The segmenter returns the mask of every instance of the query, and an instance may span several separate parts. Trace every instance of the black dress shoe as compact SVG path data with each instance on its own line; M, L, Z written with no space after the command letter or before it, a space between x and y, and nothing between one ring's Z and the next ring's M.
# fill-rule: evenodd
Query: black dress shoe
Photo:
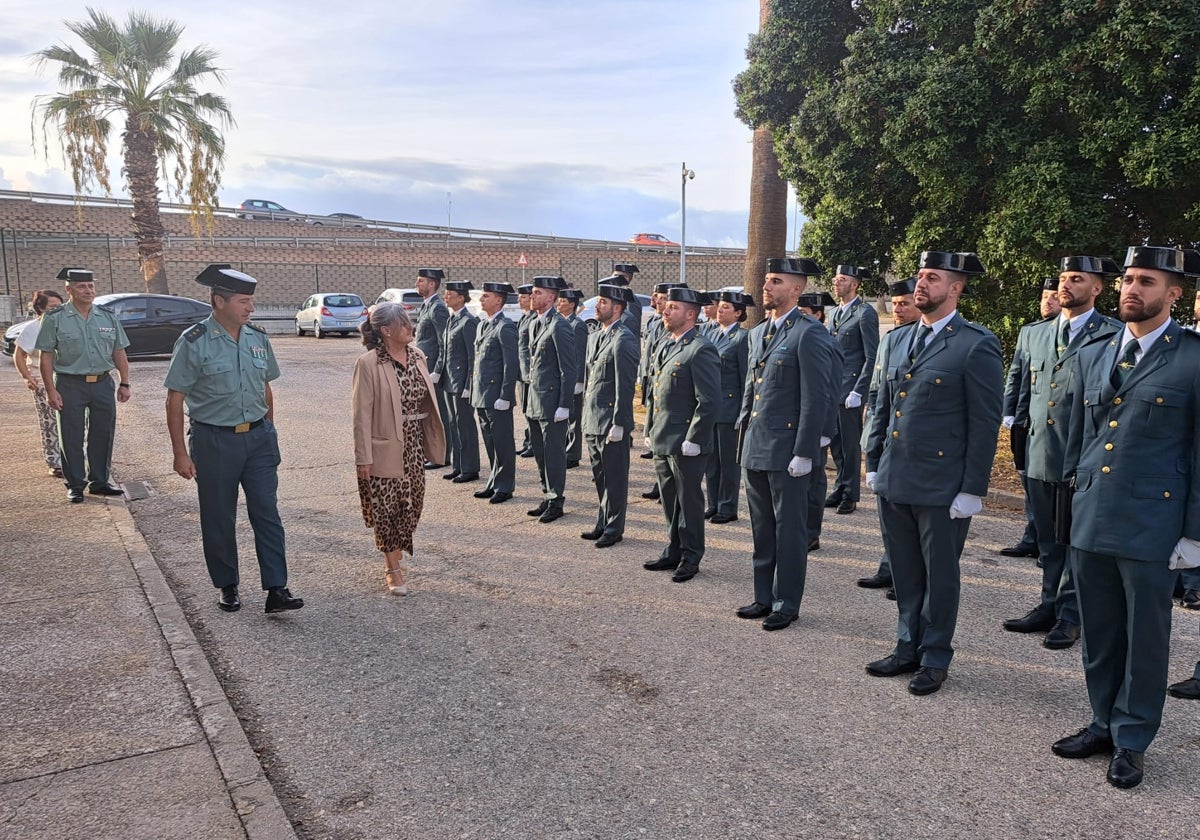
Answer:
M229 585L221 588L218 602L218 606L222 611L231 612L238 611L242 605L240 599L237 585Z
M895 601L897 600L896 592L894 587L890 587L885 591L885 596L888 600Z
M533 509L527 510L527 515L536 517L540 517L549 508L549 504L546 500L539 504L539 506Z
M1065 737L1055 742L1051 747L1053 752L1061 757L1072 759L1079 759L1086 758L1103 753L1107 753L1113 750L1113 743L1110 738L1097 736L1086 727L1073 735Z
M1011 557L1037 557L1039 553L1036 545L1028 543L1018 543L1018 544L1000 549L999 553L1004 556Z
M473 494L474 498L485 499L491 498L495 493L494 488L484 488L483 490L475 491Z
M769 615L772 611L770 607L760 603L756 602L751 604L737 608L736 612L737 618L748 619L759 619Z
M530 458L536 456L532 448L522 449L517 455L522 458Z
M1069 649L1079 640L1081 633L1081 625L1073 624L1060 620L1054 624L1042 643L1044 647L1054 650Z
M738 517L734 515L718 513L712 516L710 521L714 524L725 524L738 521Z
M1193 678L1169 685L1166 692L1173 697L1181 699L1191 699L1195 700L1200 699L1200 679L1194 678Z
M1039 606L1031 610L1024 616L1018 619L1011 619L1003 621L1003 628L1008 631L1021 633L1044 632L1050 631L1056 624L1055 616L1051 613L1047 613Z
M824 502L824 507L829 508L835 508L841 503L842 499L841 493L835 492L827 496Z
M797 619L798 614L788 614L777 611L773 611L762 621L762 626L765 631L774 631L783 629L787 627Z
M883 659L871 662L866 665L867 674L878 677L892 677L915 672L919 669L919 662L898 659L894 654Z
M616 544L623 540L623 536L618 534L604 534L597 539L595 543L595 548L606 548Z
M947 678L947 670L921 666L907 685L909 692L917 696L924 696L938 691Z
M549 523L555 521L564 515L563 507L549 506L538 518L539 523Z
M695 577L698 571L698 566L688 565L680 565L675 571L671 578L673 582L679 583L688 581Z
M435 463L431 461L426 461L424 465L424 470L430 470L439 468L442 465Z
M640 459L652 459L654 456L652 452L647 451L640 454Z
M1184 608L1195 610L1200 609L1200 590L1192 589L1187 589L1184 593L1181 600L1181 604Z
M1112 757L1107 774L1107 779L1109 783L1118 788L1127 789L1135 787L1142 782L1144 773L1144 753L1123 748L1117 748Z
M457 470L442 475L443 480L453 480L460 476L461 472Z
M581 465L579 460L571 460L566 463L566 469L570 469L577 468Z
M645 492L641 494L642 498L650 500L658 500L660 497L660 491L656 485L652 490Z
M680 565L679 561L664 557L661 557L655 560L643 563L643 568L647 570L656 571L675 570Z
M512 494L506 492L500 491L491 496L489 500L489 504L500 504L509 500L512 498Z
M123 491L119 488L108 485L90 485L87 492L92 495L103 496L124 496Z
M813 552L819 550L821 546L818 538L812 538L809 542L807 550L809 552Z
M869 577L859 578L856 582L859 587L871 589L889 588L892 584L892 579L888 576L884 576L878 573Z
M849 499L844 499L837 505L836 512L838 514L848 514L853 513L856 509L856 502Z
M452 479L453 483L466 483L473 482L479 479L479 473L475 472L476 473L461 473Z
M707 520L711 519L717 512L715 508L711 508L704 511L704 518Z
M265 613L275 613L301 609L304 605L303 599L294 597L286 587L276 587L268 590L265 608Z
M588 531L581 533L580 537L585 540L596 540L603 535L603 529L593 529Z
M82 503L84 500L83 491L79 489L68 489L66 496L67 500L71 503Z

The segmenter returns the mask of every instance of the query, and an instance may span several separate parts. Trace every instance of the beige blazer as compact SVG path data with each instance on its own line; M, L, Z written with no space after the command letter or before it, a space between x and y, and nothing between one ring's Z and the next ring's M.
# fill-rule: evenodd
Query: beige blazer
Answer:
M352 410L355 458L356 465L371 465L372 476L395 478L403 477L405 445L400 389L391 363L379 364L377 352L372 349L357 357L352 380ZM445 458L446 448L445 432L424 355L413 342L408 345L409 362L416 364L427 389L418 412L427 415L422 421L424 436L424 455L427 460L441 464Z

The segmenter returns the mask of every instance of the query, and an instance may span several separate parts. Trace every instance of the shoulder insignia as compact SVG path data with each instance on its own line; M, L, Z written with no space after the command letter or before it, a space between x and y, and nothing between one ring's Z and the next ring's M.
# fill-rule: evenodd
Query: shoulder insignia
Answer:
M201 322L194 325L188 329L183 333L184 337L190 342L194 342L204 335L206 332L206 328L205 324Z
M264 327L260 325L253 322L248 322L247 326L256 331L265 335L266 331Z

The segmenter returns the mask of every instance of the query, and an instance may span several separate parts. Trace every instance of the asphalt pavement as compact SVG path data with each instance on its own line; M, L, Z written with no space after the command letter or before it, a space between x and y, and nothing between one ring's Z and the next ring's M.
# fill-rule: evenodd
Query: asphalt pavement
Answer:
M1056 653L999 625L1036 604L1040 574L1032 562L996 555L1020 533L1020 515L989 502L974 520L962 565L963 599L950 678L940 693L919 699L907 693L904 680L872 679L862 667L891 650L895 605L853 581L874 571L880 548L875 506L868 496L851 516L828 514L797 623L775 634L732 614L751 599L749 522L743 498L738 523L709 527L708 552L695 579L682 585L640 567L660 551L665 532L659 507L639 496L651 483L651 461L632 461L630 522L624 543L600 551L578 537L594 523L595 499L586 467L569 471L565 518L544 526L525 514L538 500L532 459L519 460L517 497L498 507L470 497L479 484L452 485L431 472L408 598L386 595L382 562L358 511L349 420L349 379L357 341L274 337L283 376L274 386L282 452L280 498L294 591L308 603L298 614L264 616L248 524L240 521L244 609L235 615L219 612L202 562L194 486L173 475L163 413L165 361L134 363L134 400L120 408L114 471L143 497L128 503L135 523L213 670L297 835L304 838L1118 837L1194 837L1200 826L1200 705L1168 699L1163 728L1147 756L1146 782L1131 792L1105 782L1106 760L1066 761L1051 754L1049 744L1089 722L1078 648ZM170 833L49 832L44 822L79 811L79 798L26 799L24 789L104 768L120 779L120 761L215 751L201 721L206 707L169 666L175 646L150 605L157 603L120 539L120 501L67 506L56 483L38 474L32 405L12 372L0 374L5 461L19 481L5 483L5 579L10 582L3 634L0 833L18 824L27 836L166 836ZM240 837L246 828L210 773L153 772L153 783L106 787L105 809L153 814L179 806L236 819L187 836ZM1195 614L1178 608L1172 642L1172 678L1188 676L1200 651ZM102 729L94 721L121 714L121 720Z

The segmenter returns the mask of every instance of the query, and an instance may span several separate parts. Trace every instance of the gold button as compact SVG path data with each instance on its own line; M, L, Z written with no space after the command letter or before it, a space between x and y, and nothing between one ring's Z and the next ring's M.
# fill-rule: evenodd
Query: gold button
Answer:
M1161 397L1157 397L1156 399L1156 403L1158 404L1162 404L1163 402L1163 398Z
M939 378L935 378L935 384L941 384L941 381L943 381Z
M757 400L761 398L761 396L760 394L756 394L755 396L755 400Z
M1058 386L1058 383L1054 382L1053 381L1050 385L1051 389L1059 387Z
M752 416L757 416L758 412L757 411L753 411L755 412L752 412Z
M1104 447L1106 451L1111 451L1114 449L1114 445L1110 442L1111 443L1106 443Z
M1118 426L1118 421L1113 420L1109 422L1109 427L1112 428L1117 428Z
M757 380L757 384L761 384L763 383L763 379L762 378L758 378Z
M1048 407L1053 407L1055 406L1055 402L1052 400L1048 401Z
M1059 364L1054 367L1055 372L1061 370L1061 364Z
M1172 496L1171 495L1169 491L1164 491L1163 496L1163 497L1168 499Z
M1106 465L1102 467L1101 471L1103 474L1107 474L1111 472L1111 471L1110 467Z
M1047 425L1051 425L1051 426L1055 424L1055 420L1051 418L1047 420Z
M897 417L901 417L902 416L902 412L898 410L898 411L895 412L895 416Z
M899 431L893 431L892 435L894 439L899 437Z
M906 392L902 391L897 395L901 398L907 397L906 396Z
M939 450L937 454L938 454L939 457L942 457L944 453L942 452L944 451Z
M1119 397L1115 397L1113 401L1113 405L1118 405L1122 404L1122 398Z
M907 380L911 379L912 377L912 375L910 373L906 373L904 378Z

